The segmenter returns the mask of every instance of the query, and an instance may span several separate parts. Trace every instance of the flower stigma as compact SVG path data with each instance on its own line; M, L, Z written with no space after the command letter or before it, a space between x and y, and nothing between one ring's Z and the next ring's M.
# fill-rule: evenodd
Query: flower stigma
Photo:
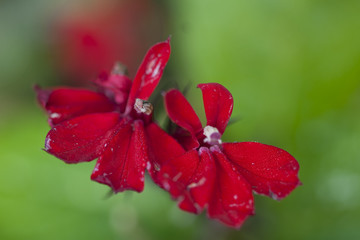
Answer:
M204 142L204 143L208 143L208 144L213 146L214 145L220 145L222 144L221 135L217 128L211 126L207 126L203 129L203 133L205 137Z
M138 114L143 113L147 115L150 115L153 111L153 105L151 103L141 99L137 98L135 101L134 108Z

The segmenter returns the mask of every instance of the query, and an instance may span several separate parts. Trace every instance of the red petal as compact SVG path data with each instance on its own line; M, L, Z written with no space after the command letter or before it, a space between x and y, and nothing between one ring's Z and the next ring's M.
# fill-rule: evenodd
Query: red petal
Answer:
M185 192L183 196L180 198L179 199L178 207L184 211L190 212L191 213L198 214L200 212L198 208L194 207L196 206L193 202L191 198L189 193L187 192Z
M50 93L51 95L52 90L45 90L40 87L41 86L35 85L33 88L37 95L37 99L40 105L46 110L46 104L48 100Z
M247 217L254 213L254 207L253 205L254 201L250 186L246 180L239 174L233 164L231 164L224 154L216 147L212 147L211 150L216 161L217 169L217 180L214 185L212 196L208 209L208 217L217 219L226 224L233 227L240 227Z
M287 152L279 148L272 146L254 142L243 142L239 143L223 143L223 152L237 167L241 173L252 186L254 191L259 194L263 194L271 197L274 199L279 200L285 197L300 184L298 177L299 165L297 161Z
M111 187L115 193L127 190L132 190L140 192L144 189L144 176L145 166L148 159L144 129L142 120L138 120L121 127L106 148L104 154L100 156L91 177L92 180L105 184Z
M192 134L186 130L180 127L177 127L174 134L172 135L180 144L185 150L189 150L196 149L200 146L199 142L196 137L196 136Z
M189 131L190 133L194 134L200 131L202 127L201 123L197 115L193 109L190 104L179 90L173 89L165 93L165 107L170 119L178 125L183 128Z
M45 150L49 153L63 160L67 163L75 163L87 161L90 161L96 158L103 152L105 143L106 144L113 133L114 127L119 123L120 115L116 113L100 113L96 114L89 114L72 119L59 124L50 130L45 141Z
M211 196L216 174L216 171L214 161L208 149L209 148L200 148L200 159L197 150L192 150L181 156L171 160L164 165L160 171L159 177L162 187L170 193L172 197L179 200L179 207L183 210L198 214L208 203Z
M230 92L226 88L221 85L217 83L211 83L207 84L199 84L198 86L202 91L205 110L206 115L207 119L207 125L217 128L222 135L224 132L231 115L233 108L233 98Z
M157 183L156 175L158 171L162 166L166 162L176 157L181 156L185 152L184 150L176 140L169 135L156 124L151 122L146 128L147 141L149 148L149 158L150 160L148 164L147 168L154 181Z
M121 109L120 110L122 113L125 109L125 106L130 90L132 83L132 82L129 77L125 76L126 75L117 74L111 73L113 74L108 75L104 72L103 74L99 76L97 80L95 82L108 97L112 99L119 105Z
M113 103L104 95L99 93L87 90L82 89L60 88L56 89L52 91L48 90L44 90L37 88L36 90L40 104L45 108L49 115L49 124L52 126L75 117L91 113L108 112L113 111L115 107Z
M170 193L173 198L177 198L181 197L184 198L184 195L187 189L188 184L190 183L199 162L199 158L197 150L191 150L180 156L181 157L174 158L165 163L160 170L158 177L160 183L162 187Z
M213 191L216 175L216 166L213 158L208 148L203 147L199 149L200 159L199 163L195 172L192 177L191 182L187 187L190 193L196 207L199 213L202 209L208 205Z
M170 40L168 39L167 41L156 44L149 49L142 62L138 70L134 79L132 87L130 92L128 101L127 106L127 111L130 111L133 107L136 98L139 98L143 100L147 100L151 95L154 90L158 84L163 73L163 71L167 63L170 56Z

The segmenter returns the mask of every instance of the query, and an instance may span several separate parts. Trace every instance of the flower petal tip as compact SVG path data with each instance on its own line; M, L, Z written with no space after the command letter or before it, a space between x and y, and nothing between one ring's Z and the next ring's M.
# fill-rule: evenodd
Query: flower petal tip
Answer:
M35 92L39 91L40 89L41 91L41 87L37 84L33 84L33 86L32 87Z

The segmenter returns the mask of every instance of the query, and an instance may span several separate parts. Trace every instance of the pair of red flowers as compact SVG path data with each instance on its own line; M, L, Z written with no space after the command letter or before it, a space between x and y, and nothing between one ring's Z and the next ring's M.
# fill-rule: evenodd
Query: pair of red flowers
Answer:
M109 185L115 193L130 190L141 192L144 187L144 174L146 168L154 182L170 193L173 198L178 200L180 209L199 214L203 209L207 209L208 216L233 227L240 227L246 218L254 213L254 202L252 191L280 200L286 196L301 183L297 177L299 166L296 160L284 150L271 146L255 142L223 143L221 137L232 113L233 99L229 91L221 85L216 83L202 84L198 86L202 91L207 121L207 125L203 128L199 119L191 106L179 90L173 89L164 94L166 110L171 120L179 126L171 137L152 120L152 106L147 100L159 82L170 55L170 45L168 40L152 46L140 66L133 81L123 74L114 72L95 81L99 88L97 92L83 89L59 88L48 90L37 89L38 100L49 115L49 123L52 128L46 137L45 144L46 151L68 163L75 163L89 161L98 158L96 165L91 176L92 180Z

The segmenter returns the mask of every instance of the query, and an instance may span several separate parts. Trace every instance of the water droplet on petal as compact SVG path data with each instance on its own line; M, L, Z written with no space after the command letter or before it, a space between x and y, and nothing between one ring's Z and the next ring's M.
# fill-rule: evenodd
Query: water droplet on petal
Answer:
M50 118L57 119L61 117L61 114L57 113L51 113L50 116Z
M149 161L146 163L146 169L149 171L151 169L151 165Z
M164 189L168 191L170 190L170 186L168 182L164 182L163 185Z
M178 181L182 174L182 172L179 172L178 174L174 176L172 180L175 182Z

